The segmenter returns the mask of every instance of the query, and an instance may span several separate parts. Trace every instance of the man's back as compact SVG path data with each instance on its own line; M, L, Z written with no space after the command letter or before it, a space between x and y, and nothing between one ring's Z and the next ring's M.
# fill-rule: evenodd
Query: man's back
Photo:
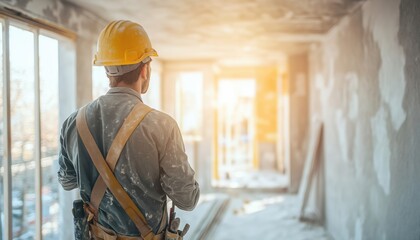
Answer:
M169 116L153 109L143 120L131 136L122 152L115 169L115 176L142 212L155 233L159 228L166 202L166 194L170 197L180 209L191 210L196 205L199 195L199 188L194 179L194 172L189 165L184 150L183 141L176 122ZM139 94L130 88L116 87L87 106L87 121L91 132L100 150L105 157L113 141L125 118L134 106L141 101ZM83 201L89 201L92 188L98 176L97 172L86 150L77 134L75 120L76 112L63 123L61 138L60 170L58 174L60 182L67 191L79 187ZM116 200L108 190L100 204L99 217L99 223L103 226L123 235L138 235L138 230Z

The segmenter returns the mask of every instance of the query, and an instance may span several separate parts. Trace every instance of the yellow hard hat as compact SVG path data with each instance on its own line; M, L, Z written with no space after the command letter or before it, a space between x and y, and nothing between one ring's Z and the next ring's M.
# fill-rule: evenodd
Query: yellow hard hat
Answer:
M157 52L152 48L150 40L147 34L141 25L130 21L112 21L103 29L99 36L97 44L97 51L94 58L93 65L98 66L113 66L135 64L144 60L145 58L153 56L158 56Z

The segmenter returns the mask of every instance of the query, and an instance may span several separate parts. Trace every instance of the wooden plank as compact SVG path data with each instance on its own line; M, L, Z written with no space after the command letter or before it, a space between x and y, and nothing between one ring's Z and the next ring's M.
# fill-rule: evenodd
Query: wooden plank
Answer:
M315 125L314 132L311 136L310 141L310 146L307 157L305 163L304 173L299 192L301 199L299 218L302 221L308 220L305 217L305 211L308 201L315 174L318 172L320 163L319 156L320 148L321 144L322 132L323 126L321 122L316 122Z

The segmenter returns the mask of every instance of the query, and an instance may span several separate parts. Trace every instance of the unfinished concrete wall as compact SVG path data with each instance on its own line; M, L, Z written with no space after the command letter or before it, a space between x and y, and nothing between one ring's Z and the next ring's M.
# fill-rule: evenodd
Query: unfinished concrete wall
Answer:
M420 22L420 2L416 0L370 0L352 15L342 20L327 36L324 42L313 46L310 57L311 73L311 115L319 116L325 123L324 133L323 156L325 175L325 201L326 227L335 239L420 239L420 193L418 185L420 181L420 129L418 125L420 121L420 30L417 26Z
M289 80L290 107L289 105L290 117L289 123L290 129L290 163L289 176L290 180L289 191L295 193L298 191L302 175L305 162L308 142L309 116L309 102L308 79L308 54L299 54L297 55L293 55L289 57Z

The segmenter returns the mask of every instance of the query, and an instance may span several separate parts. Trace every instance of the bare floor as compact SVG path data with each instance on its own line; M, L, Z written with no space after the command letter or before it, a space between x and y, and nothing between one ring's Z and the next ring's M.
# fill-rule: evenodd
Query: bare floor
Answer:
M192 225L191 230L184 239L199 240L249 239L268 240L276 240L280 239L295 240L329 240L328 236L322 226L306 223L299 222L298 217L299 202L297 196L293 195L274 193L246 193L239 192L227 194L209 194L203 195L197 208L192 212L184 212L180 211L181 218Z

